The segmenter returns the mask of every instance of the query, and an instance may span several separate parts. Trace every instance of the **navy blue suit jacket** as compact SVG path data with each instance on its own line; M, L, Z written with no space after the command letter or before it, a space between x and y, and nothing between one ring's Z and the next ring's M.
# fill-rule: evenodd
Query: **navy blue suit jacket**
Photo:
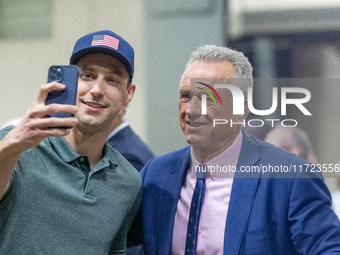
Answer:
M260 173L254 173L249 176L242 176L242 173L236 173L232 188L225 228L224 243L224 254L259 254L263 255L294 254L329 254L340 253L340 224L338 219L331 208L331 200L329 191L322 178L263 178ZM177 204L185 177L190 165L190 147L182 149L150 160L141 171L143 179L143 192L142 209L144 248L147 255L171 255L174 220ZM256 166L273 164L280 165L304 165L306 162L297 156L244 134L237 170L242 166Z
M118 132L112 137L108 141L109 144L119 152L120 152L139 172L142 168L150 158L154 157L154 155L148 147L134 131L128 126Z

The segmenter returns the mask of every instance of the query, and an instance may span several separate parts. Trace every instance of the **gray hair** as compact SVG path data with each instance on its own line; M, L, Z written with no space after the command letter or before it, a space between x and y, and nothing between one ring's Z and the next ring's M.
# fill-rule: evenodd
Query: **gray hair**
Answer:
M214 45L204 45L206 46L201 46L195 51L191 55L186 65L186 70L194 61L211 62L222 62L226 61L231 63L234 67L236 71L235 77L232 78L237 78L236 82L238 87L243 91L244 95L247 95L247 88L252 87L253 83L253 79L252 72L253 69L248 59L244 55L243 53L226 47L222 47Z

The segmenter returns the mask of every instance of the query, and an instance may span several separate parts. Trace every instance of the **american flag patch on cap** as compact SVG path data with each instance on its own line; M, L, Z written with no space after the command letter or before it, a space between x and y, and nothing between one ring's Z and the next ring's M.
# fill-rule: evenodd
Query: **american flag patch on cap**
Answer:
M112 48L116 50L118 50L119 43L119 39L116 38L108 35L94 35L92 41L91 46L104 46Z

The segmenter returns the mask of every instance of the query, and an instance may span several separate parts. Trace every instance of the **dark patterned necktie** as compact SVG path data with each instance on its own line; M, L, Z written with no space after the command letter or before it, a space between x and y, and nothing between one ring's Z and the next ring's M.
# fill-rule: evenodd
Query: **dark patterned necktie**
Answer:
M199 222L200 218L201 211L204 199L206 187L206 173L201 171L206 165L200 165L200 172L196 172L196 184L192 198L190 211L187 231L186 244L185 254L195 255L196 253L197 242Z

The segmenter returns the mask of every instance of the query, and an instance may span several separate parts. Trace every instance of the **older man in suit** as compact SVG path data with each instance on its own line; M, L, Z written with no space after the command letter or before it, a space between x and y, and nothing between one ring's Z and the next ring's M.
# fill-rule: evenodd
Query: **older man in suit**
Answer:
M231 79L246 95L247 87L252 87L252 67L242 53L224 47L204 46L198 48L191 56L180 82L179 116L182 130L190 147L151 159L141 171L143 182L142 210L144 247L146 254L234 254L327 254L340 253L340 222L332 210L330 194L322 178L318 175L305 177L302 173L309 170L306 161L288 152L249 136L241 130L241 125L249 112L246 98L244 102L244 114L234 115L230 91L225 89L215 89L209 78L220 80ZM291 166L303 167L303 171L289 174L284 172L280 174L245 170L275 167ZM207 92L214 93L219 96L219 102L214 102L204 96ZM216 119L223 119L234 125L216 125Z

